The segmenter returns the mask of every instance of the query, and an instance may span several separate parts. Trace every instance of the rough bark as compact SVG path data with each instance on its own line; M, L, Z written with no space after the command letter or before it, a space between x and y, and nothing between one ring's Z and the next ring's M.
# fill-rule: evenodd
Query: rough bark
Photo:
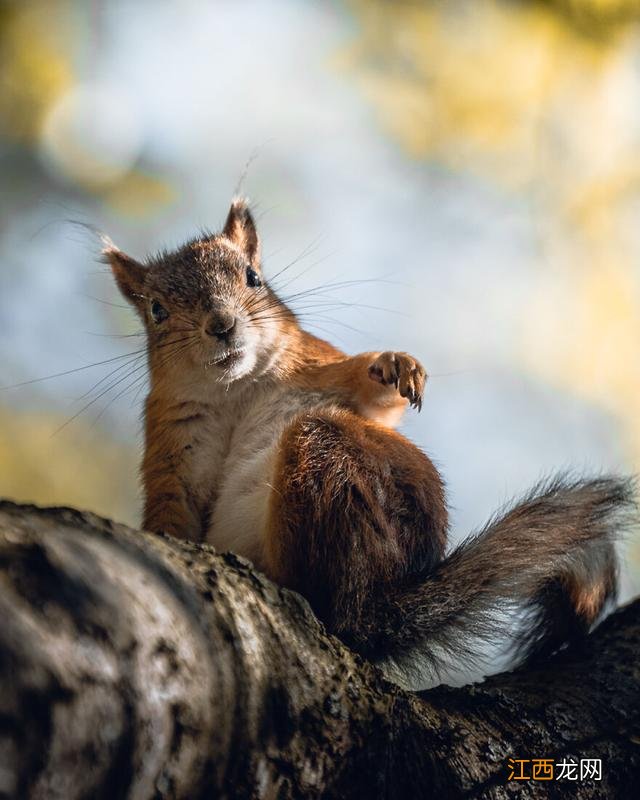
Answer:
M232 554L217 555L211 548L144 533L71 509L43 509L0 502L0 797L61 799L86 798L338 797L371 798L633 797L640 774L640 600L611 616L578 651L564 652L536 668L499 675L471 687L434 689L417 695L400 690L324 631L300 596L277 587ZM601 782L507 782L507 758L603 758Z

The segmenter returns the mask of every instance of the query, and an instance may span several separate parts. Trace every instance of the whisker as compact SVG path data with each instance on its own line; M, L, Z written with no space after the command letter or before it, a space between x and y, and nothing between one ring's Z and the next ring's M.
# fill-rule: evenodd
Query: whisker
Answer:
M130 310L131 307L128 305L116 303L99 298L83 292L79 292L79 295L104 305L117 308Z
M336 249L311 264L295 276L291 277L288 281L281 285L276 283L275 285L276 291L280 292L292 283L298 280L317 266L326 261L338 252ZM273 285L273 281L269 280L270 285Z
M274 284L277 278L287 271L297 263L309 255L316 250L323 236L319 235L308 245L303 250L303 251L290 262L272 276L269 281L270 284Z
M142 376L138 376L123 389L119 392L103 407L95 418L92 424L95 425L109 407L121 397L133 389L139 384L138 393L144 386L144 382L147 375L145 372ZM170 354L172 360L176 360L177 356L186 350L190 345L190 343L178 348ZM162 364L165 365L169 359Z
M166 361L161 362L159 366L163 366L169 363L170 360L176 361L178 355L187 350L197 339L196 336L184 345L176 350L168 354ZM140 392L144 387L144 377L147 376L143 376L138 379L139 383L139 387L134 398L134 402L136 400Z
M108 359L61 372L42 377L29 380L8 386L0 387L0 391L18 388L36 383L61 377L114 362L126 358L146 352L146 347L142 349L129 353L113 357Z
M68 419L53 432L52 437L56 436L59 433L102 397L133 374L147 365L139 365L134 367L102 391Z
M284 302L287 303L296 298L309 295L317 295L322 292L326 292L330 290L373 283L376 284L382 283L391 285L395 285L395 282L382 279L377 279L361 279L346 281L341 281L317 286L304 290L283 298Z
M368 335L372 335L371 332L366 332L347 323L329 316L319 315L303 315L309 324L312 324L314 320L318 319L325 322L330 322L340 326L345 329L349 330L363 336Z
M96 402L111 391L117 386L141 370L147 368L147 362L135 365L127 372L104 389L95 397L87 403L53 432L52 436L56 435ZM178 343L173 342L170 344L178 344L183 340L179 340Z
M289 311L293 311L297 315L304 311L311 310L329 310L356 309L361 310L363 309L381 311L405 317L409 316L403 312L391 309L353 302L341 301L336 300L334 301L321 301L301 306L293 306L291 309L287 308L282 308L282 314L286 315ZM260 317L264 311L281 308L281 303L271 303L253 310L252 318L256 319Z
M141 337L146 335L146 331L142 331L128 334L111 334L88 331L82 332L87 335L99 338L120 339Z
M298 313L293 302L302 299L313 302L319 299L321 303L328 302L344 306L368 308L386 311L390 313L402 313L391 309L378 308L364 304L350 303L338 300L331 294L331 290L369 283L395 283L384 279L360 279L362 280L344 281L331 283L314 287L279 298L275 293L271 294L264 293L251 299L249 303L245 304L245 311L250 314L284 306L288 310Z
M81 401L92 394L98 387L105 383L110 378L115 375L121 370L133 364L146 356L146 352L135 357L132 359L120 365L106 375L97 382L86 392L73 402L77 402Z
M310 327L314 328L322 332L325 336L329 337L335 334L331 331L330 331L323 327L315 323L309 323ZM340 336L336 335L336 339L344 345L347 343Z

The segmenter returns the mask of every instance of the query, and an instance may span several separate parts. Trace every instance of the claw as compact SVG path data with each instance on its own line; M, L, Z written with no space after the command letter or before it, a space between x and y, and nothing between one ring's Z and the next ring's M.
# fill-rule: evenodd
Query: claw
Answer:
M406 398L410 406L420 411L422 407L422 396L426 379L426 375L421 365L412 357L405 353L398 353L389 351L381 354L376 361L369 368L369 374L372 379L386 386L394 386L401 396Z

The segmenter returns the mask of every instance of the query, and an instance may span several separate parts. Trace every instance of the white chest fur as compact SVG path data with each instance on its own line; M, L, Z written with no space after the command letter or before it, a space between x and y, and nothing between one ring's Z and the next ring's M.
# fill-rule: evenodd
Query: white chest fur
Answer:
M209 419L200 427L199 438L193 457L194 474L203 494L209 492L212 499L206 540L221 551L230 550L251 560L258 567L262 566L264 536L279 440L287 424L304 409L316 408L324 403L319 395L294 391L280 384L261 386L254 385L250 394L230 393L215 406Z

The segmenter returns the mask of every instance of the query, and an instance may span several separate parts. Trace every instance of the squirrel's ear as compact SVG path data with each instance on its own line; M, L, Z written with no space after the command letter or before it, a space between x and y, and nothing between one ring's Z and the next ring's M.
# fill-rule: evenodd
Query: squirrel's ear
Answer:
M102 255L105 262L109 264L119 289L123 296L134 305L139 305L143 295L145 279L147 268L121 251L114 244L110 243L103 248Z
M245 254L252 265L258 266L260 258L260 244L254 220L245 199L237 198L232 202L222 234L239 247Z

